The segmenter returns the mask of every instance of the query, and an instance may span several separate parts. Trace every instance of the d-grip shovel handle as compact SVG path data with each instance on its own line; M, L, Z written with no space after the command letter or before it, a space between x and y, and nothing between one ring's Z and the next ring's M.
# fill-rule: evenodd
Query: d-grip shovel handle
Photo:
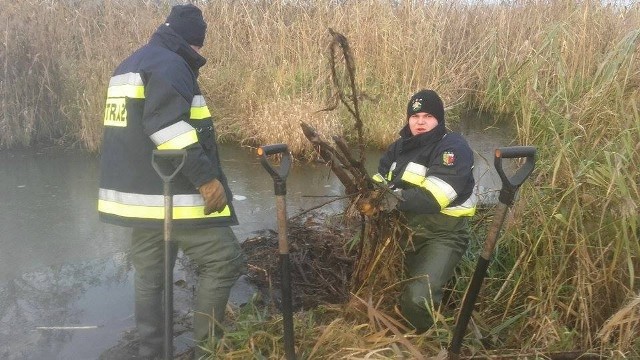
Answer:
M534 167L536 148L529 146L515 146L513 147L502 147L495 150L495 167L502 181L502 187L499 197L499 203L491 226L488 231L485 242L470 283L466 291L446 358L450 360L458 360L465 331L471 318L474 306L484 279L501 229L509 207L513 204L514 197L519 187L531 173ZM504 173L501 160L505 158L526 158L525 163L517 169L513 176L509 177Z
M500 202L507 205L512 205L516 192L520 186L533 171L535 164L535 160L536 148L532 146L515 146L511 147L502 147L495 150L494 165L502 182L502 188L500 192L499 199ZM505 158L526 158L525 163L517 170L513 176L508 177L503 170L502 161Z
M260 157L261 155L261 162L266 171L271 175L274 181L274 185L275 195L286 195L286 181L291 165L291 155L286 144L273 144L271 145L265 145L258 148L257 152ZM279 166L275 167L270 163L267 157L270 155L275 155L278 154L282 154L282 158Z
M172 261L172 253L173 245L171 239L173 212L173 200L171 194L171 182L184 165L187 152L183 149L178 149L174 150L152 150L152 166L163 181L164 205L164 286L165 290L163 295L164 301L163 342L163 358L166 360L173 359L173 284ZM160 158L166 163L161 167Z
M152 150L152 165L160 177L164 182L170 182L181 169L185 163L186 157L186 149L178 149L174 150ZM176 163L172 160L179 160L178 164L173 171L167 171L167 167L163 168L157 160L161 158L168 161L171 161L172 165Z

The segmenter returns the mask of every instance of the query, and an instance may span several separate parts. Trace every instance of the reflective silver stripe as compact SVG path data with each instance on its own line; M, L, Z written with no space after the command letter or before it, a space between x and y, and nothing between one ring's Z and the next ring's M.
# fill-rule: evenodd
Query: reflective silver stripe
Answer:
M471 216L475 215L477 201L477 197L475 193L472 194L463 204L451 207L448 207L440 211L444 214L458 217L461 216Z
M393 162L390 167L389 171L388 171L386 179L387 181L391 181L392 179L393 174L392 173L395 169L397 166L397 162Z
M405 168L405 172L409 172L416 175L424 177L425 176L427 171L427 167L423 165L417 163L411 162L409 162Z
M102 200L114 202L125 205L146 206L157 206L161 207L164 206L164 195L150 195L130 193L120 192L115 190L100 188L99 191L99 199ZM183 194L181 195L173 195L173 205L178 207L183 206L204 206L204 201L201 195L197 194Z
M420 185L432 194L442 209L446 208L451 202L457 198L457 193L453 187L443 180L434 176L428 176L425 181Z
M125 74L117 75L110 78L109 85L110 86L131 85L142 86L143 82L141 77L139 73L134 73L130 72Z
M425 179L425 175L428 169L424 166L416 163L411 162L406 165L405 170L401 175L401 179L406 182L418 186L423 186Z
M201 107L206 105L206 102L204 96L200 95L195 95L193 98L191 105L193 107Z
M184 121L180 121L156 132L150 136L151 140L157 145L160 145L177 137L190 131L194 131L195 130L191 125Z

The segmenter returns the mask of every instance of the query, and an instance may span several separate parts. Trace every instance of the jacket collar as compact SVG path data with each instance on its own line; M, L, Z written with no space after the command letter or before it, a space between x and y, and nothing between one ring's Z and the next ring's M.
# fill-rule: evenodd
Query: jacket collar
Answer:
M402 146L402 152L410 151L417 148L421 148L432 145L441 140L446 134L446 129L440 124L430 131L425 133L414 136L412 135L408 124L400 130L399 135L401 136Z
M180 36L172 29L162 23L152 35L149 44L164 47L174 52L183 58L189 65L196 74L201 67L205 65L206 59L197 52Z

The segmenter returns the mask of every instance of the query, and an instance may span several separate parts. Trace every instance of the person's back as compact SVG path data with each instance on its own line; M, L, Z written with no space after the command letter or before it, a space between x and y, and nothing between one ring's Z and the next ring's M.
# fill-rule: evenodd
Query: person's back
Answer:
M185 149L187 154L184 165L172 183L173 205L173 235L186 255L199 264L199 278L194 327L194 338L199 341L208 337L209 316L221 323L231 287L240 274L245 263L239 245L229 226L238 224L231 201L232 195L221 167L211 115L197 83L198 70L207 62L199 53L204 41L206 26L200 9L192 5L178 5L173 7L166 23L159 27L148 42L122 62L115 70L109 84L104 120L98 212L102 221L133 228L131 256L135 269L136 321L140 339L140 355L144 358L158 357L162 352L163 316L162 305L164 248L163 241L164 202L162 181L151 164L151 152L156 149Z

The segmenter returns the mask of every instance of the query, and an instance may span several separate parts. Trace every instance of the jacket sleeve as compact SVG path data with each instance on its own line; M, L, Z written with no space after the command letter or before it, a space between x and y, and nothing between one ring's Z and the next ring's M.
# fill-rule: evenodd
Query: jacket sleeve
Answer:
M373 176L373 180L377 182L384 183L388 182L387 176L391 168L391 166L395 160L396 149L398 142L398 140L389 146L386 151L381 157L379 161L378 168L378 173Z
M186 121L190 118L191 104L194 94L193 76L186 67L177 66L173 71L158 71L154 73L145 73L143 77L145 84L145 102L143 116L143 127L145 132L155 144L157 149L187 149L187 155L182 172L196 188L215 178L211 162L199 143L196 130Z
M442 210L434 197L431 193L420 188L413 187L402 191L402 198L405 200L398 202L397 209L401 211L422 214L431 214L438 213Z

